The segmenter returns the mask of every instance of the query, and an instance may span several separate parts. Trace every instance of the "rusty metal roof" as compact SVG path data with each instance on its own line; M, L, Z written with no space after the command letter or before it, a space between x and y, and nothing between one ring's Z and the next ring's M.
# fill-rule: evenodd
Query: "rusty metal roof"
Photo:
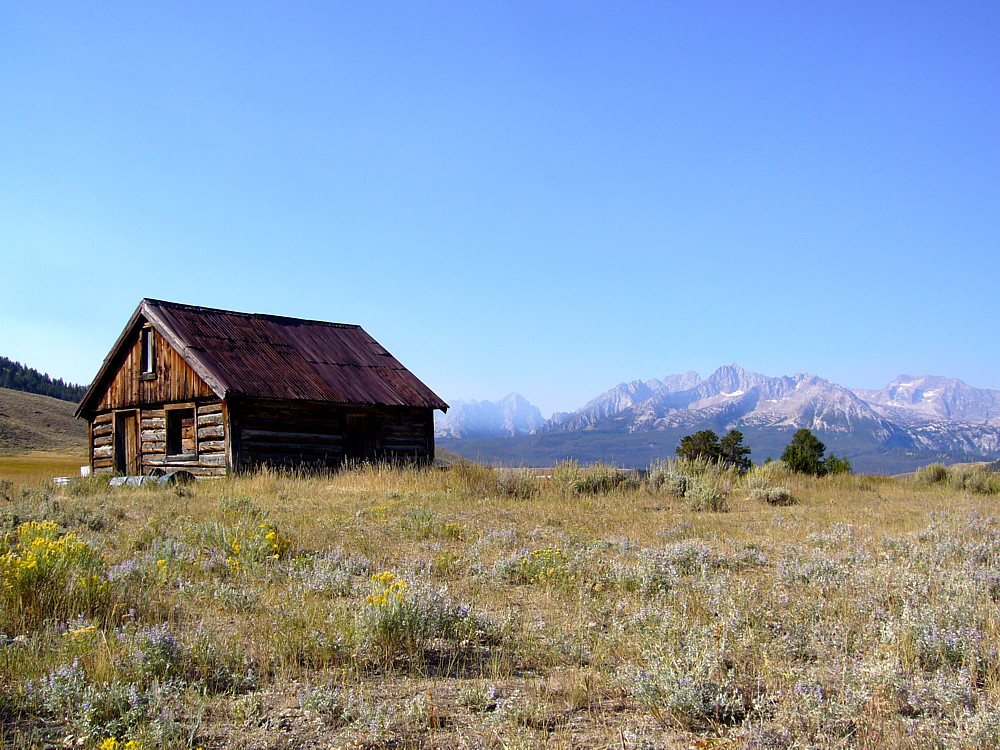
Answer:
M90 390L97 389L116 350L143 318L159 331L221 398L236 394L257 398L306 400L342 403L423 407L446 410L449 406L418 379L359 326L259 314L244 313L145 299L139 306ZM82 413L91 398L90 391L79 405Z

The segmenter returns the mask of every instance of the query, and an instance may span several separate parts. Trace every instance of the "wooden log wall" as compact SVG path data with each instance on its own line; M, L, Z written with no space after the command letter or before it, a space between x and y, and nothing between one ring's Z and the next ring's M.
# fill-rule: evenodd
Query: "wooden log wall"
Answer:
M111 412L97 415L91 425L91 461L93 471L97 473L111 473L114 469L113 442L113 418Z
M266 465L288 468L332 468L342 463L344 456L343 432L344 428L343 410L328 406L289 401L254 402L232 405L232 428L238 449L238 462L241 469L251 469Z
M380 445L383 458L396 458L408 460L432 461L434 457L433 414L432 409L407 408L387 409L381 411L380 432Z
M197 434L196 452L193 458L181 458L167 455L167 420L165 407L142 408L139 415L139 451L141 474L147 474L154 469L160 469L166 472L181 470L187 471L197 476L222 476L227 470L224 410L222 402L215 401L194 405ZM110 473L114 471L113 438L113 413L98 414L93 423L93 470L98 473Z
M227 409L227 405L217 400L195 403L196 451L183 458L167 454L167 409L163 406L139 409L139 456L143 475L156 468L166 471L185 470L199 476L215 476L225 474L228 468L251 470L265 465L286 468L338 468L346 459L377 460L432 461L434 454L432 410L407 407L353 407L289 401L244 402ZM96 415L92 425L92 464L95 472L114 472L113 412ZM348 424L360 424L369 426L373 433L362 440L347 434ZM367 455L351 455L358 445L366 445ZM227 430L232 434L232 446L227 445Z
M403 459L408 460L431 460L433 456L433 426L431 410L401 407L356 407L288 401L243 402L232 407L234 445L238 446L238 464L241 469L251 469L266 465L282 467L337 468L348 458L367 460ZM359 414L370 417L363 422L371 425L373 432L369 441L361 441L370 446L368 455L350 456L351 448L357 441L348 433L350 416Z

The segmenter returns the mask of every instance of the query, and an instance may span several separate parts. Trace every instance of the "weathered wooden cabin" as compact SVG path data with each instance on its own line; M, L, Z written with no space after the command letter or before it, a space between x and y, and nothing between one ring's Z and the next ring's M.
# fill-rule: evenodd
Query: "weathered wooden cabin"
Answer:
M197 476L211 476L269 466L288 468L334 468L350 460L400 460L428 462L434 458L433 411L449 407L359 326L227 311L146 299L139 304L77 409L77 416L89 422L90 465L95 473L146 474L153 470L185 470Z

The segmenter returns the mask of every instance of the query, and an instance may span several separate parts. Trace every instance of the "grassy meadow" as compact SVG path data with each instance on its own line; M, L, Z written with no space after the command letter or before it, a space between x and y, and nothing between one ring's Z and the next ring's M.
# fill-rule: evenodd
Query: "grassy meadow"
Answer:
M714 466L674 462L656 466L642 479L605 467L558 466L546 477L472 466L425 470L367 466L329 476L293 477L267 473L176 487L111 489L98 477L64 487L0 478L0 518L4 539L0 570L0 701L3 747L166 748L988 748L1000 745L1000 588L998 499L993 475L934 469L910 481L847 475L813 478L789 474L779 463L756 468L742 477Z
M52 478L60 476L79 477L81 467L89 461L85 455L66 455L37 452L12 456L0 456L0 477L18 486L29 485L50 481Z

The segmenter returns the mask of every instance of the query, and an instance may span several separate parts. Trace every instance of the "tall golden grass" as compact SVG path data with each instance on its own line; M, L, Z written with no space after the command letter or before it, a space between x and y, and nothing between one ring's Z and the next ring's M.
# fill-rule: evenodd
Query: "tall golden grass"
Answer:
M562 466L545 478L467 465L443 471L368 465L331 475L291 476L270 472L178 487L111 489L98 477L58 489L42 484L15 488L0 510L6 540L0 567L0 702L5 744L14 747L80 746L185 747L863 747L867 748L992 747L1000 740L1000 590L998 497L946 484L843 475L819 479L791 474L779 465L755 468L747 477L718 467L673 463L643 479L604 467ZM47 564L60 596L32 598L32 617L24 617L24 581L38 524L45 524ZM714 512L678 489L677 479L723 494L726 512ZM768 502L767 488L787 490L780 505Z

